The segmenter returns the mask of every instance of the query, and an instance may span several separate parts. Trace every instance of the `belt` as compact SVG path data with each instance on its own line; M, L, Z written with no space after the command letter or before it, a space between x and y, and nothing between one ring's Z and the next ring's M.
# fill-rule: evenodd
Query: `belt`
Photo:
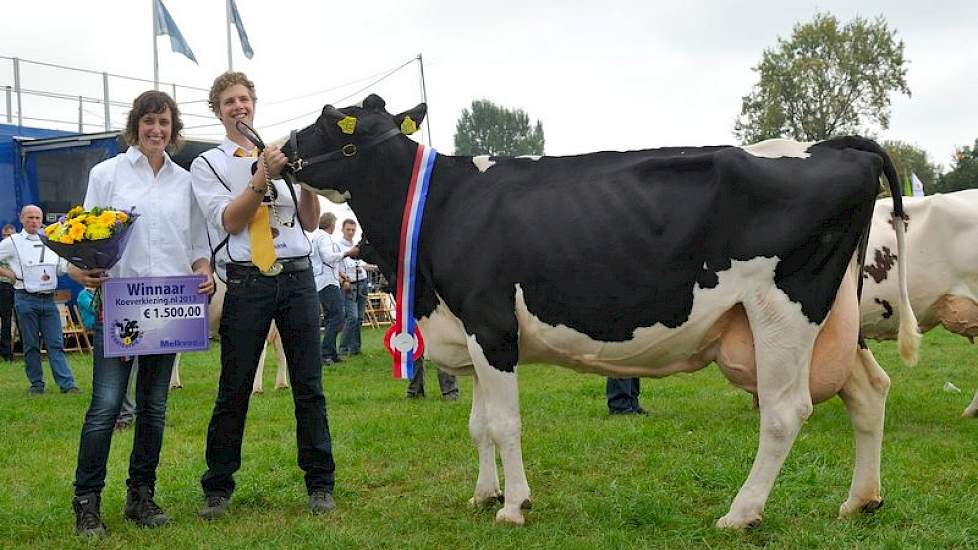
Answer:
M53 297L55 292L30 292L23 289L15 289L15 293L20 293L25 295L45 297Z
M301 257L303 258L279 260L277 262L282 268L280 272L275 274L283 274L311 269L311 263L309 257ZM255 266L251 264L235 263L228 263L226 267L229 274L233 272L239 274L257 274L266 275Z

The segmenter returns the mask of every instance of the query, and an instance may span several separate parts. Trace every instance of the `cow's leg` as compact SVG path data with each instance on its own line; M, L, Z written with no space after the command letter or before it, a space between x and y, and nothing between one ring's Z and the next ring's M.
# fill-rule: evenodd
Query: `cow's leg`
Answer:
M871 512L879 508L883 503L880 493L880 463L885 411L885 403L891 381L868 349L859 349L849 378L839 394L847 408L854 431L855 447L855 462L852 482L847 501L841 505L839 513L840 517L847 517L860 511Z
M968 417L978 417L978 392L977 390L972 401L963 413L963 416Z
M173 366L171 373L170 381L169 386L172 389L179 388L183 388L180 378L179 373L180 354L178 352L175 356Z
M263 394L263 372L267 349L267 340L263 346L258 361L257 368L253 383L253 394Z
M771 289L756 297L754 301L745 305L754 338L758 397L760 412L760 429L758 451L749 475L734 500L728 513L717 521L717 528L745 528L759 524L765 503L786 457L803 423L811 413L813 407L809 389L809 375L811 358L818 327L806 319L798 305L790 302L784 293L776 289Z
M490 338L497 343L485 351L473 335L467 338L468 349L478 378L484 405L484 415L491 440L500 454L504 475L504 506L496 513L496 521L522 526L524 520L521 509L529 504L530 492L526 478L522 458L520 436L521 424L519 410L518 389L515 369L516 361L515 330L508 337ZM487 352L501 365L513 370L509 371L500 370L487 359ZM480 449L480 470L482 470L482 453Z
M501 500L502 493L500 489L497 472L495 453L495 447L490 436L487 417L485 400L478 375L473 377L473 386L472 407L469 422L469 428L470 434L477 449L479 461L479 472L473 498L469 502L474 506L481 506Z
M269 333L269 339L275 351L277 364L275 389L285 389L290 388L287 375L287 359L285 353L281 335L274 324Z

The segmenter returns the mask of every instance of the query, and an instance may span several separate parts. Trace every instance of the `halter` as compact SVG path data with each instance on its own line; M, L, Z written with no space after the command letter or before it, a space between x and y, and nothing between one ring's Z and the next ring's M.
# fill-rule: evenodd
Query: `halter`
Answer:
M306 160L299 156L297 141L297 130L290 131L289 143L292 154L289 159L288 165L292 173L296 174L308 166L321 163L338 158L348 158L356 156L359 153L367 150L402 133L399 128L393 128L375 138L359 146L353 143L348 143L342 146L340 149L317 155Z

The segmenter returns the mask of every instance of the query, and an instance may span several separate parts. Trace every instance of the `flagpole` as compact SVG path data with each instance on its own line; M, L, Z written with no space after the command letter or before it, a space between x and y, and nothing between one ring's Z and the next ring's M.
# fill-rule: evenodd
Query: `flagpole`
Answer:
M427 105L427 98L422 55L420 52L417 57L419 63L422 97L422 101ZM428 136L428 146L433 146L431 137L430 126L430 116L426 116L431 113L429 111L424 118Z
M225 0L226 10L227 51L228 63L228 72L233 71L232 41L230 26L231 24L231 6L230 4L231 0Z
M153 57L154 79L154 89L159 91L159 74L158 53L157 38L156 31L158 27L158 12L156 4L157 0L151 0L153 18L152 19L153 28L152 30L153 44Z

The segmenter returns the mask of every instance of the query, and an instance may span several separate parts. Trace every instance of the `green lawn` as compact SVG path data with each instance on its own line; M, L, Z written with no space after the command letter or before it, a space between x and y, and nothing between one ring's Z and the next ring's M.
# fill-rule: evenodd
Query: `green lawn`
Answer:
M90 356L74 354L70 360L83 395L58 395L47 371L49 393L29 400L22 362L0 364L0 547L215 548L315 547L319 548L606 547L717 548L738 547L837 548L978 547L977 421L959 417L978 383L978 350L963 339L938 330L924 337L921 366L912 370L900 365L891 342L873 347L892 379L883 456L884 508L875 515L842 522L835 517L850 482L852 433L839 399L818 406L799 437L770 497L762 526L746 533L718 531L711 526L725 511L748 472L757 444L757 417L748 395L728 385L716 369L643 383L646 417L609 417L604 406L603 379L548 366L520 367L524 459L535 505L522 529L493 525L494 510L472 510L466 505L474 486L478 463L467 430L472 380L461 379L462 397L457 403L437 399L437 380L430 376L427 400L404 401L404 383L390 379L389 359L380 346L381 331L365 331L365 354L323 374L337 466L336 513L322 518L308 515L301 473L296 464L293 408L288 391L274 391L274 358L266 370L266 394L252 398L241 472L229 516L212 524L198 520L204 439L219 374L218 351L185 355L181 363L184 389L171 391L157 499L174 521L159 530L140 529L123 520L124 485L133 431L115 436L102 510L111 535L95 544L76 539L70 503L78 439L91 388ZM952 380L964 393L946 393L941 386Z

